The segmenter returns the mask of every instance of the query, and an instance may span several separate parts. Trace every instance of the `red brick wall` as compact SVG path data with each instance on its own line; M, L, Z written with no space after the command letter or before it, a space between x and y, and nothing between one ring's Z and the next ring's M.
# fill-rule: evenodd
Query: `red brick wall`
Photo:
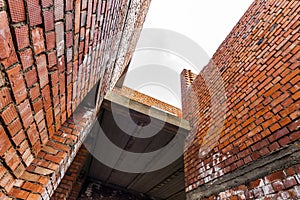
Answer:
M122 88L118 88L116 87L112 90L115 92L119 93L119 94L129 98L130 99L138 102L148 106L152 106L163 110L173 114L179 117L181 117L182 116L181 109L177 108L173 106L158 100L147 95L141 93L137 91L131 89L127 87L123 86Z
M0 9L0 94L0 195L9 195L13 197L27 197L31 187L23 187L27 179L22 175L39 165L38 160L48 160L40 153L48 150L47 146L53 141L63 143L61 138L57 137L63 129L69 125L68 120L91 89L100 81L100 85L108 85L98 94L102 96L113 86L118 78L112 79L110 74L105 76L104 72L122 71L127 65L124 55L114 53L122 50L126 52L129 46L136 42L132 37L122 37L125 25L133 27L126 34L130 36L134 34L134 30L141 27L145 17L140 14L147 11L148 4L139 0L132 1L136 5L145 5L134 7L126 0L107 1L103 0L26 0L0 0ZM46 192L42 189L35 192L30 198L41 196L46 200L57 186L57 181L53 181L53 188ZM63 153L66 158L61 157L65 161L57 164L53 155L47 158L57 167L54 171L60 167L56 166L65 162L67 168L74 157ZM69 136L76 141L75 155L78 149L77 145L79 140ZM117 58L122 60L115 66ZM53 169L51 163L46 166ZM99 98L98 106L103 99ZM45 183L37 183L45 187ZM129 17L128 13L135 13ZM20 186L24 194L19 191ZM85 135L84 130L80 134ZM127 43L121 42L126 39Z
M300 2L296 0L285 0L281 1L267 0L255 0L250 7L219 48L213 57L211 63L204 67L201 73L195 78L186 71L182 72L183 117L189 120L192 128L187 144L192 143L185 152L186 191L190 194L198 192L205 186L212 184L224 176L253 164L257 161L299 140L300 136L299 130L300 102L299 61L300 53L299 37L300 27L299 20ZM224 122L222 124L222 109L226 113ZM266 166L266 173L273 173ZM217 104L213 100L220 99ZM220 91L214 94L210 91ZM221 95L224 88L225 95ZM193 200L192 195L187 195ZM299 179L296 185L300 184Z
M208 198L204 198L204 200L223 199L229 198L234 199L256 199L263 198L267 200L282 199L300 199L300 187L299 183L300 177L300 166L299 164L292 167L282 170L277 171L270 174L269 175L253 181L246 185L241 185L225 191L217 195Z
M53 200L62 200L66 199L71 200L76 200L79 195L82 186L85 180L84 174L81 174L82 172L87 160L90 155L87 149L83 146L82 146L78 152L74 160L71 165L68 169L65 175L60 184L51 198Z

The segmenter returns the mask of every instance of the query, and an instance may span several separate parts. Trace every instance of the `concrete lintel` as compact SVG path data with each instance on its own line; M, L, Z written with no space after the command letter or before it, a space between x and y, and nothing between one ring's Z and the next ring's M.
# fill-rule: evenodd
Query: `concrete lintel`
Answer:
M143 114L165 122L171 125L173 125L188 132L189 130L190 132L190 126L188 121L184 119L179 117L157 109L156 108L145 105L138 102L130 99L115 92L111 91L105 96L103 104L104 108L110 110L110 104L113 103L117 104L128 109L136 111ZM149 112L150 110L151 108L151 112Z

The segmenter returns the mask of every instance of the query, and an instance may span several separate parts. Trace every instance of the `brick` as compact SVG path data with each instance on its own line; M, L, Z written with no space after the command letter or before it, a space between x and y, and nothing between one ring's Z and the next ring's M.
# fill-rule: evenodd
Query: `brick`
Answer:
M29 46L30 45L29 36L29 30L27 25L22 26L16 27L14 29L14 32L16 36L18 48L19 50Z
M11 190L13 187L14 182L14 178L8 173L6 173L0 180L0 186L1 186L7 191L5 192L11 191Z
M300 139L300 131L295 131L297 132L294 132L289 136L291 140L291 141L295 141Z
M42 4L43 8L52 6L53 4L53 0L42 0Z
M293 187L293 186L297 185L297 182L295 178L293 177L289 177L283 181L283 183L286 189L289 188Z
M67 13L65 16L65 21L66 31L71 31L73 27L73 14L71 13Z
M22 189L28 190L33 192L34 193L42 193L43 187L40 185L28 182L25 182L23 186L22 185Z
M28 130L27 129L27 134L29 138L30 143L33 145L39 140L39 134L38 132L35 124L31 124Z
M40 89L39 85L36 85L30 89L30 97L32 101L39 97L41 95L40 90Z
M25 70L31 66L32 66L34 62L32 54L32 50L29 48L21 52L19 52L20 57L22 65L23 70Z
M38 74L40 81L40 87L42 88L46 86L49 82L48 76L48 72L46 60L46 56L43 54L41 55L37 57L36 56L36 61Z
M26 17L25 16L25 9L23 0L8 0L9 8L10 13L12 21L15 22L20 22L25 21Z
M50 88L48 84L43 90L42 88L42 94L44 106L45 110L48 110L49 107L50 109L51 103Z
M284 128L280 130L270 136L269 137L269 141L272 142L279 139L280 138L285 135L289 132L287 128Z
M47 127L51 127L53 123L53 109L51 108L47 110L46 113L46 117Z
M59 22L55 23L56 42L57 54L58 58L59 57L64 54L64 48L65 44L64 35L64 26L63 22Z
M10 104L3 112L2 110L1 116L3 120L6 125L10 124L18 115L16 111L15 106L12 104Z
M38 99L36 100L32 103L33 105L34 112L37 113L43 109L43 103L42 99Z
M4 108L5 107L12 101L8 88L4 87L5 88L0 88L0 109Z
M1 156L10 148L11 144L9 140L7 135L6 135L5 131L1 125L0 126L0 156Z
M35 68L33 68L31 69L25 73L25 78L27 86L28 87L30 87L37 83L38 81L37 73Z
M4 65L5 68L7 68L13 64L17 62L17 59L14 47L12 40L11 33L9 27L6 11L0 11L0 20L1 18L0 25L0 30L2 30L0 34L0 50L1 48L0 55L0 63Z
M24 190L18 188L14 188L10 191L10 195L11 195L17 198L22 199L27 199L27 197L28 197L30 193Z
M46 32L50 31L54 29L54 15L53 10L47 10L43 12L44 23L45 31Z
M74 33L70 32L66 34L66 46L67 48L73 46L73 34Z
M22 130L18 132L12 139L16 146L19 146L26 138L25 134L23 130Z
M30 104L28 100L26 100L18 106L18 108L23 124L26 130L30 125L32 122L33 124L33 117L31 108Z
M42 200L42 198L40 194L29 194L28 198L26 199L35 200Z
M36 28L31 31L32 37L33 46L34 48L34 52L36 55L39 54L45 50L44 39L43 35L43 31L42 28Z
M275 181L277 182L273 182L272 184L274 191L279 192L277 191L282 191L284 188L284 186L282 182L280 181Z
M81 2L80 0L76 0L74 5L75 5L74 11L75 9L74 22L75 20L74 24L75 22L74 28L74 32L75 34L79 32L80 28L80 16L81 6Z
M40 5L39 0L31 0L27 2L28 13L30 24L31 26L35 26L41 24L42 22L42 18L41 9Z
M19 64L13 68L9 70L7 70L7 72L11 87L13 91L14 96L17 104L18 104L24 100L27 96L27 93L25 84L24 79L22 75L21 69Z
M56 65L57 63L57 56L55 55L57 55L56 51L51 51L53 52L49 52L47 56L48 56L49 67L51 68L52 67Z
M64 15L64 0L54 0L54 4L55 18L56 21L63 19Z
M56 37L55 32L48 32L50 33L46 33L46 44L47 50L51 50L51 49L55 48L56 42Z

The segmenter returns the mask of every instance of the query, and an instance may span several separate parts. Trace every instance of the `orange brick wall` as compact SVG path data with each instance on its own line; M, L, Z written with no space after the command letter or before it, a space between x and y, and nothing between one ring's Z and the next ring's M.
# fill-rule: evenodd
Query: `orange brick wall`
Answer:
M65 175L57 189L56 189L54 194L52 195L51 200L63 200L61 199L75 200L77 199L81 190L81 188L85 180L85 174L81 174L84 169L83 170L85 163L86 165L87 160L90 155L87 149L83 146L82 146L78 152L74 160L71 165L68 169Z
M48 155L46 159L41 152L49 150L48 146L53 143L63 143L61 136L64 132L64 128L69 126L68 120L91 89L98 83L102 89L98 94L98 108L93 112L97 113L103 97L107 90L114 86L118 78L118 74L113 75L114 71L122 72L128 64L132 50L128 50L130 45L135 46L136 39L132 36L139 32L144 20L150 1L132 0L118 0L114 1L96 0L0 0L0 90L0 196L20 197L32 199L41 197L46 200L52 195L65 171L58 171L63 163L67 169L73 158L70 154L60 153L58 161L54 155ZM34 192L30 197L31 187L24 186L28 177L22 175L27 172L32 172L39 164L51 170L61 178L41 183L37 180L29 182L36 184ZM80 139L71 134L70 138L74 144L63 144L72 147L73 155L77 152ZM84 137L86 133L82 131L77 134ZM94 119L90 119L91 123L85 126L90 126ZM51 186L47 186L48 182Z
M127 87L123 86L122 88L118 88L116 87L112 90L115 92L119 93L119 94L129 98L130 99L138 102L148 106L152 106L163 110L173 114L179 117L181 117L182 116L181 109L177 108L173 106L158 100L147 95L141 93L137 91L131 89Z
M203 188L212 184L224 176L251 165L271 154L296 142L300 139L299 127L300 123L300 103L299 99L300 95L300 71L299 67L300 49L299 41L300 35L300 25L299 20L300 2L296 0L284 0L280 1L270 0L255 0L247 11L213 56L211 63L204 67L201 73L196 77L186 70L182 73L183 117L189 120L192 128L187 144L193 144L185 150L185 165L186 189L189 199L197 199L192 196ZM226 99L221 96L217 96L222 107L218 107L210 100L214 98L209 91L222 91L224 85ZM223 123L209 125L209 121L222 122L222 109L226 109L225 119ZM273 173L266 166L265 173ZM219 72L214 71L214 65ZM222 79L218 81L219 74ZM298 178L296 185L300 184Z

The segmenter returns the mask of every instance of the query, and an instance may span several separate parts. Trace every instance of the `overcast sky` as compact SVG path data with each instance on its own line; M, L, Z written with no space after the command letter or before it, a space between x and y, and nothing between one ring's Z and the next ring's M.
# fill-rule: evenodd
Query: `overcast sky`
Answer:
M134 54L124 85L175 106L181 108L181 85L179 75L183 68L190 69L195 73L199 73L202 67L206 65L219 46L242 16L253 1L254 0L152 0L148 14L143 28L157 28L166 29L177 32L193 40L192 43L195 43L203 49L202 52L197 50L195 55L193 48L193 44L183 43L189 45L184 45L174 36L162 33L154 36L142 32L138 46L145 41L151 40L155 44L180 44L178 49L184 49L192 57L199 57L206 63L193 66L185 63L186 59L182 59L182 57L186 58L189 56L183 55L178 56L163 51L151 50L140 52L138 51ZM202 58L203 52L205 59Z
M173 30L183 34L192 39L205 49L209 56L212 56L216 50L229 33L234 26L242 16L253 1L254 0L152 0L150 7L144 26L146 28L161 28Z

